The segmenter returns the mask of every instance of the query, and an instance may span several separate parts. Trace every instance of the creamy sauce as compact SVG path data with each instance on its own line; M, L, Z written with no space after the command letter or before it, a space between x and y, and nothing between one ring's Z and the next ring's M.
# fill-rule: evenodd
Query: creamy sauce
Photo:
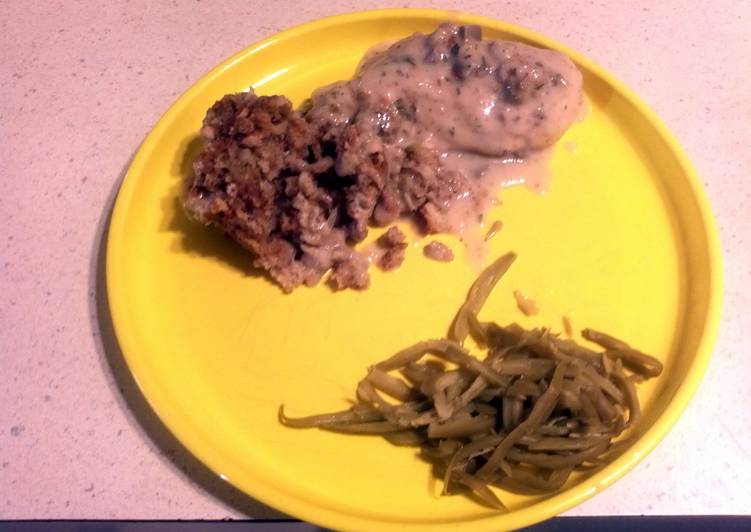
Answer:
M396 43L384 51L372 54L362 65L351 85L355 91L367 95L374 110L383 104L401 107L414 115L415 131L405 131L399 141L414 142L415 137L442 151L465 151L500 157L512 152L524 152L549 146L558 139L579 115L581 107L581 74L566 56L558 52L536 48L517 42L451 38L455 26L445 25L437 30L438 36L417 34ZM366 119L380 121L385 117L376 112Z
M358 123L365 131L372 131L374 144L383 145L388 161L390 150L401 150L416 145L433 149L440 154L441 171L459 172L469 180L469 186L450 200L446 214L448 229L468 240L472 239L484 212L497 201L497 192L504 187L522 184L539 193L547 189L551 147L582 114L582 76L570 59L559 52L532 47L518 42L482 40L478 27L443 24L433 33L426 35L419 33L388 46L380 45L365 55L354 79L322 88L313 95L311 115L335 127ZM484 242L483 235L478 233L477 242Z
M550 179L549 161L552 154L552 148L545 149L529 153L526 158L491 158L472 153L452 152L445 154L442 158L442 164L448 169L457 170L468 176L473 187L472 193L455 199L447 207L447 223L450 232L457 234L468 249L470 259L479 267L484 260L488 239L482 214L499 203L498 193L501 189L513 186L524 186L537 193L543 193L547 191Z
M550 179L549 165L552 154L552 148L546 148L541 150L530 152L524 157L505 157L501 158L489 157L467 152L450 152L442 154L442 163L446 168L458 171L470 178L475 188L475 192L481 202L488 202L492 200L495 192L502 188L518 185L524 185L531 190L542 193L547 191Z

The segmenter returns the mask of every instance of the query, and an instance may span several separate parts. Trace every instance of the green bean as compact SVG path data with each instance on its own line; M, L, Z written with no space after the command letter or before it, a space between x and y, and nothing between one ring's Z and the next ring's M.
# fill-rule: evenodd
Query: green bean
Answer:
M286 416L284 412L284 407L282 404L278 411L278 417L280 422L288 427L301 428L307 428L318 427L335 424L358 423L377 421L383 421L383 415L376 410L359 408L359 410L351 409L343 411L297 418L291 418Z
M544 425L538 428L539 434L546 436L563 436L568 435L571 431L571 429L565 426L561 426L553 425L547 424L549 425Z
M599 345L607 350L627 350L631 347L626 343L614 337L590 328L585 328L582 332L583 337Z
M383 434L384 438L394 445L407 446L414 446L423 444L426 440L424 436L416 431L412 430L405 430L401 431L393 432Z
M595 458L607 449L609 445L609 441L603 441L590 448L580 452L566 455L562 454L540 453L525 452L514 448L509 449L507 454L508 458L517 462L530 464L538 467L554 469L558 469L566 467L573 467L591 458Z
M616 402L622 403L624 399L623 393L609 380L599 374L591 367L587 367L583 372L584 378L588 380L600 388L604 392L611 396Z
M556 369L554 376L548 389L543 393L535 404L527 419L515 428L495 449L486 463L478 470L477 474L479 478L487 478L495 472L508 451L516 442L521 437L529 432L542 422L553 409L561 388L561 384L566 365L561 363Z
M461 380L461 374L455 370L435 374L424 381L420 387L421 393L429 397L439 391L443 391L450 386L457 383Z
M449 459L457 454L462 446L458 440L452 439L441 439L436 446L430 441L421 447L421 452L427 456L435 460Z
M379 368L372 368L367 378L374 386L394 398L403 401L407 401L414 397L415 392L402 381L389 375Z
M639 421L641 410L635 384L662 373L661 362L604 333L585 328L581 335L605 349L599 353L544 329L527 330L514 323L502 327L493 322L480 322L478 314L489 293L514 260L515 254L506 254L486 269L472 286L451 327L449 339L434 339L416 343L372 367L356 389L358 403L346 411L289 419L281 406L278 414L280 423L295 428L315 427L336 432L379 435L396 445L420 446L422 456L433 462L435 474L443 477L444 494L458 487L468 488L481 503L497 508L504 508L490 484L521 493L550 493L563 488L572 471L599 468L629 445L630 433L621 434ZM486 351L483 359L474 356L461 344L469 333Z
M564 438L562 437L546 437L529 444L527 447L530 451L570 451L586 449L590 448L603 441L603 437Z
M626 397L626 401L628 406L629 414L628 425L634 425L639 420L641 413L638 397L634 383L626 377L619 365L616 365L612 376L620 385Z
M485 390L486 390L488 385L486 380L483 377L477 376L468 388L464 391L460 397L460 402L462 406L466 406L472 401L476 398Z
M376 422L352 424L330 424L321 426L321 428L331 431L338 432L343 432L357 434L373 434L394 433L404 430L398 424L391 421L379 421L381 422Z
M615 410L613 406L598 387L592 387L592 388L584 390L583 394L589 398L594 406L598 416L601 422L607 423L611 421L615 418L616 414Z
M462 462L491 451L506 437L506 433L489 435L477 439L467 444L457 451L456 456L457 461Z
M358 399L363 403L370 405L375 409L382 413L387 419L394 416L395 407L382 399L377 392L371 382L366 379L359 383L356 391Z
M458 312L450 331L450 338L458 342L463 342L469 332L469 314L477 315L486 301L492 290L500 279L510 267L516 257L515 253L509 252L495 261L481 273L470 289L467 299Z
M416 362L425 355L436 349L440 349L445 341L443 340L427 340L413 345L397 353L388 359L377 364L375 367L383 371L389 371L401 368Z
M488 327L493 324L487 324L480 322L476 314L471 312L466 314L468 322L469 334L481 345L488 345L489 341L489 334Z
M413 384L420 384L430 377L444 370L443 364L441 364L435 361L429 361L424 363L414 362L408 364L401 369L402 374Z
M494 407L485 403L468 403L466 410L476 412L479 414L496 416L498 410Z
M564 468L554 470L547 479L537 474L535 474L516 468L512 468L510 476L502 478L495 483L509 490L521 493L534 494L555 492L564 486L573 468Z
M488 488L487 484L476 477L464 472L460 471L453 474L453 479L462 484L470 488L478 497L483 502L494 509L506 510L506 507L493 491Z
M479 415L474 417L460 418L444 422L438 421L429 424L427 432L428 438L434 439L441 438L462 438L485 433L495 426L495 420L488 416Z
M521 421L523 410L523 402L517 398L508 396L503 399L502 406L502 420L504 429L509 432L519 425Z
M582 404L580 399L581 389L577 382L568 379L564 379L560 398L561 407L569 409L571 412L576 413L582 409Z
M603 347L606 355L623 359L623 362L636 371L647 377L655 377L661 374L663 367L662 363L655 358L632 348L630 345L607 334L591 329L585 329L581 332L583 337Z
M510 359L502 361L498 373L502 375L522 376L532 381L538 381L552 372L555 367L555 362L551 360L531 358L523 358L521 359Z
M506 389L505 394L507 396L511 396L521 398L531 397L536 399L540 396L541 392L539 387L533 380L522 377L522 378L517 379Z

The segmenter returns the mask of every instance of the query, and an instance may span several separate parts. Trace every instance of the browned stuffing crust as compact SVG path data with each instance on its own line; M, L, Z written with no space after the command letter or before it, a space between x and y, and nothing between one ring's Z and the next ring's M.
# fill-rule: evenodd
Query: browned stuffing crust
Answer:
M333 269L331 283L336 289L350 288L363 289L369 286L368 261L351 247L367 235L369 224L387 225L402 215L414 215L428 233L444 230L442 215L446 200L462 186L462 176L436 172L439 166L436 153L429 150L387 148L379 138L363 133L357 123L331 129L313 114L294 110L289 100L282 96L258 96L251 92L225 96L207 111L201 131L204 147L194 163L194 177L189 186L185 203L186 212L196 220L224 231L253 255L253 265L264 269L287 293L302 284L315 285L329 269ZM404 249L403 241L390 243L379 265L385 269L394 269L403 261Z
M404 260L405 256L405 252L407 245L405 235L395 226L391 226L384 234L380 236L377 242L379 246L385 249L385 251L378 261L379 267L385 271L389 271L398 268Z
M432 241L423 248L423 254L427 257L434 260L446 262L450 262L454 259L454 255L451 249L443 243L436 241Z

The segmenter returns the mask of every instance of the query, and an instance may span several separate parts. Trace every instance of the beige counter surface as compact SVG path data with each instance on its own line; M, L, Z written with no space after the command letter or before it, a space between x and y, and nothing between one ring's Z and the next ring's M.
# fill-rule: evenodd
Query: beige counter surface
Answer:
M179 94L225 57L279 30L326 15L370 8L416 5L337 0L327 3L279 1L268 3L247 1L229 2L189 1L165 2L0 2L0 355L0 518L179 518L274 517L280 514L237 492L192 458L149 412L135 390L120 359L108 320L102 314L102 237L110 206L128 163L149 130ZM751 324L751 3L727 1L701 4L673 1L596 2L584 1L463 1L429 5L478 13L531 28L584 53L626 82L660 115L684 147L702 179L717 219L724 253L725 299L719 338L705 378L686 413L658 448L621 481L569 513L576 515L627 514L742 514L751 512L751 345L745 337Z

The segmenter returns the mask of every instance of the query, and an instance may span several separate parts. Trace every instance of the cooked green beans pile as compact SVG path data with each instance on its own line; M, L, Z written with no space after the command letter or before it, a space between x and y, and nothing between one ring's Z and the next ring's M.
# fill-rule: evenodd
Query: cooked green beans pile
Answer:
M505 508L491 486L497 486L518 493L549 493L561 488L574 470L593 469L605 463L625 440L613 441L640 419L640 407L635 385L662 372L661 362L606 334L589 329L582 331L583 337L603 348L599 352L558 337L547 329L526 330L515 323L504 327L479 320L478 314L491 291L516 257L510 252L486 268L473 285L450 330L449 338L422 341L373 366L357 388L358 403L344 411L301 418L288 418L280 406L279 419L286 426L298 428L316 427L337 432L381 435L394 444L420 446L422 454L433 462L436 474L443 478L444 494L467 488L486 504L498 508ZM488 351L482 360L469 353L462 343L469 335Z

